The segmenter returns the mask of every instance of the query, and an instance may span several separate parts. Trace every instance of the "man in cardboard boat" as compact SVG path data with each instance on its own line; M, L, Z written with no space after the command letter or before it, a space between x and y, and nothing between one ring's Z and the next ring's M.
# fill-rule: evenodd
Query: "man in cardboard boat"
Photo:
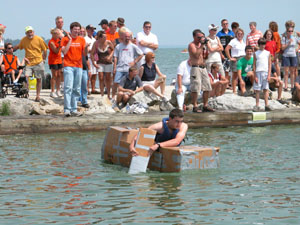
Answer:
M183 121L184 114L183 114L182 110L178 109L173 109L169 114L169 118L163 118L162 121L161 121L150 126L147 128L157 131L157 133L155 139L155 144L150 147L149 150L149 155L153 154L152 153L160 148L167 147L174 147L179 146L182 142L185 136L188 129L188 125L185 123ZM138 156L138 154L134 147L137 137L137 135L133 140L130 145L130 151L133 157L134 156Z

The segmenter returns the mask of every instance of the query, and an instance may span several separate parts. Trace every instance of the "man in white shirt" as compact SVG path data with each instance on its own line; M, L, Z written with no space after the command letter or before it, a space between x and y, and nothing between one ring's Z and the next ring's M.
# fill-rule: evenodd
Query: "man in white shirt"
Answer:
M177 69L177 78L175 87L176 91L177 102L178 104L178 108L185 111L184 108L184 99L186 91L190 91L190 76L191 64L190 59L189 59L181 62Z
M144 56L140 61L138 65L138 67L145 63L145 55L149 52L154 52L158 47L158 40L156 35L152 33L151 32L151 24L149 21L145 21L143 27L143 31L138 33L137 32L136 41L137 45L142 51L144 55Z
M91 83L92 90L92 94L98 94L101 92L96 92L95 87L97 71L97 69L92 62L90 57L90 53L93 45L96 40L93 36L93 34L96 28L94 27L90 24L91 25L86 26L87 35L84 38L86 42L86 45L88 45L88 58L90 66L90 70L88 72L89 80ZM88 85L89 87L89 84Z

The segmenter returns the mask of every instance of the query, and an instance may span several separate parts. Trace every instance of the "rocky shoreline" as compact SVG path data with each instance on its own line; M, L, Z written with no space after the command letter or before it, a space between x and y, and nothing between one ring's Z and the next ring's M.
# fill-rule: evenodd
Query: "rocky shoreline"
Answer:
M29 99L23 98L17 98L12 95L8 95L5 99L0 99L0 107L4 102L9 104L10 115L16 117L30 115L63 115L63 106L64 102L63 98L50 98L50 90L44 89L41 93L41 102L34 102L35 96L35 91L31 90L30 93ZM251 111L255 104L255 98L251 96L246 97L233 94L229 89L224 95L216 98L209 98L209 105L218 111ZM177 104L174 86L167 86L165 95L171 101L167 102L161 101L157 96L145 92L141 92L135 95L129 102L130 105L135 102L139 102L146 106L148 112L155 112L168 111L174 108ZM129 113L125 106L122 110L115 108L113 110L111 101L105 96L95 94L87 96L90 107L87 109L78 104L78 111L85 115L102 114ZM283 92L282 97L285 100L283 104L275 100L277 97L277 92L272 92L272 98L269 102L271 109L274 110L295 109L300 108L300 105L292 101L290 92ZM191 109L190 98L187 94L185 103L187 106L187 110ZM261 98L260 106L264 108L264 102ZM201 105L201 98L199 98L199 102Z

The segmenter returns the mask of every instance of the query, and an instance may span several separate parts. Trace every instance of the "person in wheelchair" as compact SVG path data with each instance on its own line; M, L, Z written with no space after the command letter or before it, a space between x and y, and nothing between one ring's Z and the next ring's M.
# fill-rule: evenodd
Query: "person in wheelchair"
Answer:
M25 63L25 61L29 61L25 58L23 59L21 63L20 62L18 58L18 57L13 54L13 45L10 43L5 43L5 45L4 54L0 56L0 60L1 70L4 74L4 78L6 81L5 83L9 85L13 84L17 84L20 79Z

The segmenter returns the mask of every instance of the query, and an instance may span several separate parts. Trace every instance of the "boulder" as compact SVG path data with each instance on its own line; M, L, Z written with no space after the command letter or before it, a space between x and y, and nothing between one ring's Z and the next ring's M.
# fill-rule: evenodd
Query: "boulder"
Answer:
M229 111L227 110L238 111L251 111L255 105L256 102L254 97L248 97L240 96L233 94L224 94L224 95L214 98L210 98L209 101L209 105L215 109L220 110ZM269 100L269 104L271 109L274 110L280 109L284 109L287 107L275 100ZM265 107L264 100L260 99L260 107Z
M146 92L147 91L142 91L138 93L131 97L130 101L129 99L129 104L131 105L135 102L140 102L145 103L150 106L152 106L159 103L161 101L160 98L152 93Z
M10 112L12 116L18 116L29 115L33 108L33 102L25 98L19 98L12 96L7 96L6 98L2 99L0 99L0 107L2 107L2 105L4 102L8 104L9 104L9 106Z

